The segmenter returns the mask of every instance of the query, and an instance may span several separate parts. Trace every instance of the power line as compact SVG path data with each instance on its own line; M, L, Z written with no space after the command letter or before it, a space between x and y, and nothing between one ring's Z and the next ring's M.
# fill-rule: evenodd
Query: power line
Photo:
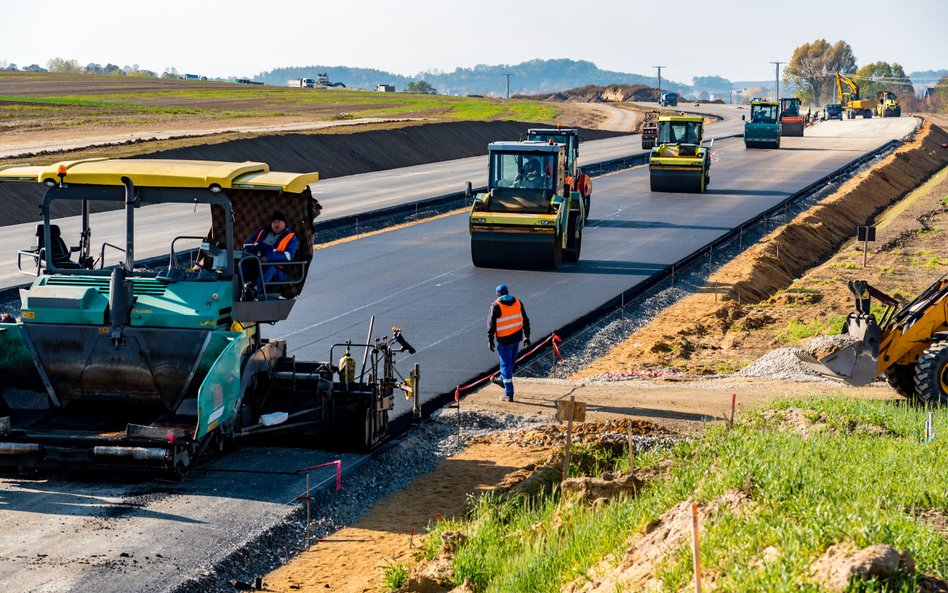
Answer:
M659 102L661 102L661 80L662 82L661 72L662 68L666 68L668 66L662 65L652 66L658 70L658 84L659 98Z
M775 61L769 62L775 65L775 94L774 101L780 101L779 82L779 66L787 62Z
M506 77L506 98L509 99L510 97L510 77L515 75L515 73L501 73L503 74L501 75Z

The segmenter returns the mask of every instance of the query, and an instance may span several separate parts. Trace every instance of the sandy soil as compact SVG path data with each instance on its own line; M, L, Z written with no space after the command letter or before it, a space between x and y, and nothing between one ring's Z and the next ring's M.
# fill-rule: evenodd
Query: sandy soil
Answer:
M720 269L705 282L707 288L671 306L575 378L632 369L673 367L683 372L701 374L733 372L775 347L799 345L804 339L830 331L830 326L852 310L852 299L845 285L848 280L863 279L906 302L948 270L948 249L942 240L932 240L944 234L939 222L948 212L941 199L948 194L948 171L943 171L917 192L898 200L925 176L923 171L937 171L948 162L948 154L939 145L948 135L936 128L865 173L846 183L836 193L779 228ZM870 248L868 268L862 268L862 248L850 238L854 227L873 219L878 226L877 240ZM892 202L898 202L887 212L874 216L874 212Z
M633 132L638 130L643 120L643 109L635 105L627 103L610 104L598 103L569 102L556 104L562 111L560 116L561 122L564 126L573 126L624 132Z
M523 448L509 443L479 442L468 447L464 452L443 462L436 471L418 479L410 487L387 498L357 523L320 542L264 578L264 590L278 592L326 590L349 593L366 593L380 591L381 568L387 560L406 562L413 557L409 533L423 534L426 525L438 515L449 517L463 513L467 494L482 492L499 483L509 473L545 458L551 451L543 448ZM732 394L737 394L737 412L783 396L844 394L851 397L894 398L892 391L881 385L859 388L842 387L832 383L798 383L739 378L728 378L692 382L642 381L603 384L556 380L522 380L516 382L517 396L513 403L499 401L500 387L490 385L462 400L462 409L536 416L553 422L557 400L575 396L576 400L587 404L587 421L594 421L624 418L647 420L671 432L682 434L700 434L708 423L722 419L728 412Z
M313 546L292 561L264 578L264 591L280 592L328 590L338 593L366 593L380 590L381 568L387 560L404 561L413 557L412 541L417 545L428 524L440 517L454 517L464 513L468 494L482 492L501 481L506 474L548 456L550 450L542 448L527 448L509 444L479 443L470 446L461 453L442 462L435 472L421 477L410 487L385 499L354 525L343 529ZM416 534L413 540L411 534L413 528Z

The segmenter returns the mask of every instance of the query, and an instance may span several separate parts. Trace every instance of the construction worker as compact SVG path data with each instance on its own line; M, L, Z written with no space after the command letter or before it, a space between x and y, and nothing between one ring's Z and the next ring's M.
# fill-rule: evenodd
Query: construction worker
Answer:
M500 396L501 401L514 401L513 372L521 338L525 349L530 347L530 322L521 301L510 295L506 284L499 284L496 289L496 299L491 305L488 318L488 337L490 350L498 353L500 361L500 377L493 376L491 381L504 387L504 394Z
M251 235L245 242L243 248L244 252L257 256L262 264L268 263L289 262L295 258L299 243L294 233L288 228L285 214L278 210L271 215L269 225L261 228ZM248 263L242 263L242 269L244 276L246 289L248 284L255 283L257 292L262 291L262 284L273 282L281 282L287 279L286 273L282 266L276 265L265 265L260 268L260 278L257 278L258 270L256 265Z

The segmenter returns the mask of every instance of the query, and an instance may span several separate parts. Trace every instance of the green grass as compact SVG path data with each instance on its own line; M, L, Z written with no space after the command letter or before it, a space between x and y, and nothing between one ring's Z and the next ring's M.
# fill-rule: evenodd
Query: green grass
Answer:
M692 497L702 504L735 488L749 493L751 501L740 514L721 512L704 526L701 554L706 573L715 575L715 591L818 591L808 579L809 565L832 544L846 542L860 547L884 542L912 554L922 574L948 577L948 540L913 514L931 508L948 514L947 432L926 446L920 439L926 411L895 402L833 398L777 401L772 408L800 407L809 418L823 417L832 430L806 438L779 430L758 411L751 412L732 432L716 425L702 439L681 443L666 455L674 462L671 473L636 498L616 501L602 509L560 504L557 492L539 498L507 500L488 494L474 501L468 521L444 521L432 527L433 543L448 528L469 536L454 558L455 582L470 579L477 591L557 593L611 553L621 558L631 535L673 506ZM657 574L667 591L684 590L691 576L691 556L684 545L660 564ZM889 431L881 437L851 429L858 422L882 426ZM948 410L935 410L936 433L948 431ZM893 593L915 591L913 583L907 578L885 589ZM776 561L755 562L769 545L778 549ZM636 466L652 466L662 455L652 454L636 460ZM862 591L884 591L879 583L857 587Z
M409 573L408 567L404 564L390 560L381 568L382 574L382 583L387 591L395 591L404 585L408 581Z
M827 334L839 334L846 319L846 315L838 315L825 319L820 319L805 323L798 320L792 320L779 338L786 343L791 343L818 335Z

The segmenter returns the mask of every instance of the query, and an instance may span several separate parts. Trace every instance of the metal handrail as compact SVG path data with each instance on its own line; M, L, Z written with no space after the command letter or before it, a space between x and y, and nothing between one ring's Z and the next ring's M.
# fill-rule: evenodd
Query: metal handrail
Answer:
M105 251L106 247L110 247L117 250L122 252L123 254L127 254L126 249L108 242L103 242L100 252L99 265L99 270L104 269L104 265Z
M242 252L241 256L238 260L237 264L238 276L241 287L245 282L243 267L243 261L252 261L256 262L257 270L257 279L262 278L264 267L281 266L300 266L304 272L308 262L304 261L270 262L262 262L257 255L246 252ZM260 284L263 288L263 299L267 301L267 287L296 285L304 283L303 273L299 279L282 281L260 282Z
M19 272L29 275L38 276L45 258L45 247L37 250L17 250L17 264ZM27 256L32 258L36 261L35 268L35 272L22 269L22 256Z

